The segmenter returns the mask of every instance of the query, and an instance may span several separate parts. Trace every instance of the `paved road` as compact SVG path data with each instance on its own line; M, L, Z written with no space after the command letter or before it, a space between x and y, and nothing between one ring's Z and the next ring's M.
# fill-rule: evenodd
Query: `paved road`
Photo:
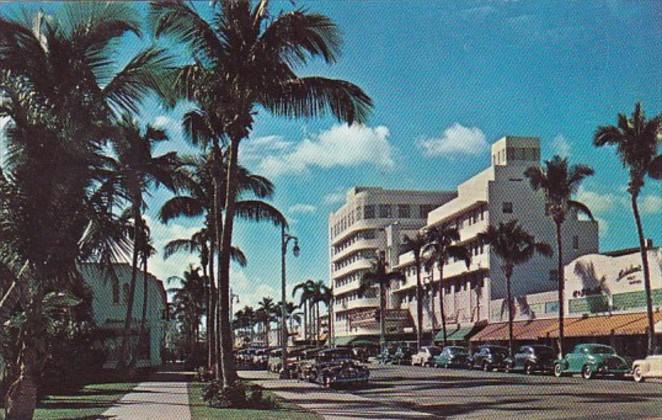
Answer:
M587 381L579 377L556 378L552 376L517 374L404 366L371 366L371 383L361 390L345 391L385 405L429 413L436 417L489 418L627 418L662 418L662 382L637 384L630 380L596 379Z

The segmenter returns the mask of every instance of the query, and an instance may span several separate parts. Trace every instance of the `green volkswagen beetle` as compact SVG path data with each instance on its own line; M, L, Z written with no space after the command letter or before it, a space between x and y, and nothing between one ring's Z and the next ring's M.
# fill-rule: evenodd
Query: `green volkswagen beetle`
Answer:
M554 369L554 373L557 378L567 374L581 373L582 377L586 379L590 379L597 375L612 375L617 377L621 377L630 371L629 365L623 357L619 356L613 348L609 346L600 344L577 344L571 352L561 359L555 362Z

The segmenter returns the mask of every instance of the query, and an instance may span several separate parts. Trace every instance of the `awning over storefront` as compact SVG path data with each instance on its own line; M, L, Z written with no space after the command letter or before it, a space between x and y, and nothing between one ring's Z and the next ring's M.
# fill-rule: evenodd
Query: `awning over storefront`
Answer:
M379 345L379 337L370 335L356 335L354 336L343 336L335 337L335 346L366 345Z
M564 336L569 337L591 337L617 335L646 335L647 321L646 313L631 313L629 314L617 314L579 318L569 318L564 320ZM558 337L559 333L558 329L558 325L554 325L542 333L542 337ZM654 313L654 322L662 321L662 313Z
M471 336L475 334L485 326L484 322L479 324L475 324L459 325L447 330L447 341L465 341ZM443 341L443 331L439 331L434 338L435 342Z
M513 337L517 340L536 340L541 337L545 337L542 333L559 322L555 319L535 319L537 320L519 321L513 322ZM469 340L474 341L485 342L490 341L505 341L509 339L508 323L496 323L488 325Z

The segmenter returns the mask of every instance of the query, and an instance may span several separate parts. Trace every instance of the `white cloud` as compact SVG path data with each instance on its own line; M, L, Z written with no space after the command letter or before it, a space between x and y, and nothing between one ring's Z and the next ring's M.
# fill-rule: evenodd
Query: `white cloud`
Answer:
M602 213L610 210L617 204L621 203L622 199L611 193L605 193L603 194L586 190L580 187L576 197L578 201L588 206L593 213Z
M309 172L313 168L329 169L336 167L354 167L364 165L369 165L384 169L390 169L394 167L395 163L392 156L392 147L388 140L390 133L388 128L384 126L371 127L355 124L351 126L342 123L333 127L315 136L308 136L299 142L288 141L278 136L271 136L258 138L247 141L241 155L241 160L258 163L259 173L269 177L290 174L301 174Z
M298 203L298 204L293 205L289 208L289 212L292 213L299 213L304 214L309 213L313 213L317 210L316 206L309 204Z
M559 155L562 157L566 157L570 156L571 149L571 145L569 144L567 140L562 134L558 134L552 141L552 146L554 153Z
M326 204L337 204L341 203L345 201L347 192L345 188L338 188L334 191L326 194L322 197L322 201Z
M160 115L155 118L151 123L154 127L160 129L165 130L171 139L179 139L182 135L182 129L180 123L171 117L164 115Z
M608 222L604 219L599 217L595 217L596 222L597 220L598 226L598 231L599 237L604 238L605 238L609 228L609 226Z
M654 214L662 212L662 196L658 195L647 195L641 200L640 207L642 214Z
M432 157L463 154L468 155L477 155L489 148L485 135L481 129L476 127L466 127L458 123L455 123L444 130L440 137L422 139L418 141L418 145L423 151L424 157Z
M196 254L180 253L172 255L166 260L163 259L163 249L166 243L174 239L190 238L200 228L196 227L187 227L176 223L162 224L148 216L144 217L152 235L153 245L157 252L149 261L149 271L158 278L164 281L171 276L181 276L184 270L186 270L189 264L199 265L199 259Z

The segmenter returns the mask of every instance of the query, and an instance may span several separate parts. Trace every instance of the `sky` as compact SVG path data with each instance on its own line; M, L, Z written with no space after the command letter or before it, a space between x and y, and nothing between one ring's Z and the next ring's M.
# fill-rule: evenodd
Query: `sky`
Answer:
M358 184L403 189L450 190L489 165L489 145L504 135L539 136L544 160L557 153L593 167L596 173L584 183L577 197L591 208L600 224L600 251L637 247L638 242L626 190L628 177L613 149L592 147L592 136L598 125L615 124L617 112L631 113L637 100L642 102L649 117L662 113L662 3L658 1L440 1L316 0L294 4L330 16L343 32L343 54L334 66L316 62L297 70L302 75L319 75L348 80L361 86L374 100L374 110L366 126L344 126L331 118L288 120L259 112L251 137L242 143L239 163L272 180L277 188L272 203L288 217L291 233L299 237L301 253L298 258L288 255L288 287L309 278L329 280L328 213L342 205L347 189ZM239 305L253 305L265 295L280 300L280 230L268 224L253 225L237 222L234 242L248 255L248 267L232 269L231 287L239 296ZM158 153L173 150L192 153L179 128L182 106L168 112L152 99L145 102L139 118L167 129L173 141L159 146ZM157 220L158 208L170 195L164 191L155 191L149 199L147 215L158 250L170 239L188 236L200 227L201 220L178 220L162 226ZM639 201L646 235L662 245L662 190L659 182L648 180ZM164 261L158 254L150 262L151 270L161 279L180 274L189 263L197 263L194 256L178 255ZM118 62L126 61L131 54L154 41L147 35L142 40L132 36L123 40ZM271 13L292 10L292 1L272 1ZM196 7L207 14L208 2L196 2ZM138 3L137 13L146 13L146 3Z

